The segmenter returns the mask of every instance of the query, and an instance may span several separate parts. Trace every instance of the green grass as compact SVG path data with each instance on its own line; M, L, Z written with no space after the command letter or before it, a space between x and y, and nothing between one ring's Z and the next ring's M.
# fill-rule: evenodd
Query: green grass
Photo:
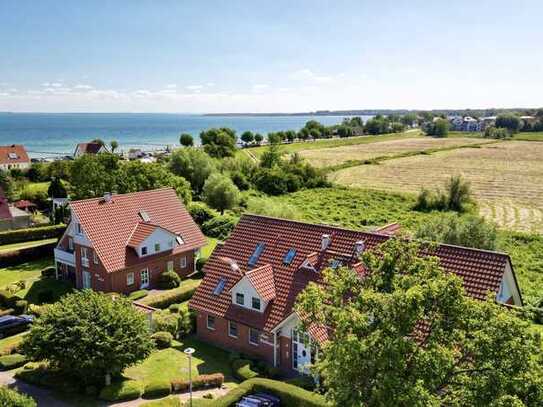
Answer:
M359 136L347 138L331 139L320 139L315 141L299 142L288 144L281 144L282 150L288 153L292 153L305 150L327 148L364 144L397 139L418 137L421 133L418 131L410 131L412 132L396 133L374 136ZM240 151L248 151L258 157L267 149L267 146L261 146L259 147L252 147Z
M181 378L187 380L189 376L188 363L188 358L182 351L188 347L193 347L196 351L192 357L192 366L191 373L194 377L200 374L223 373L225 376L225 382L230 386L236 385L233 377L229 361L229 353L213 346L199 341L194 338L190 337L180 341L174 341L172 347L166 349L154 351L146 360L139 364L125 370L124 375L126 378L140 380L147 384L148 383L155 380L171 380L175 378Z
M522 132L514 135L513 138L514 140L535 141L539 141L539 142L543 141L543 132Z
M4 268L0 268L0 287L4 287L9 284L21 280L34 280L40 277L41 270L49 266L54 266L53 258L46 258L21 264L16 266L12 266Z
M201 251L201 258L204 259L208 259L215 248L218 242L218 239L209 237L207 237L207 245L202 248Z
M302 220L314 223L323 223L361 230L370 230L389 223L397 222L401 224L403 230L410 232L415 231L419 225L435 217L441 216L441 212L423 213L411 210L415 200L415 196L410 194L403 194L342 187L332 187L319 189L305 190L275 198L279 202L288 204L296 208ZM543 236L539 235L511 231L502 229L499 233L497 245L497 250L508 253L511 257L516 276L519 282L525 303L533 303L543 297Z
M23 337L26 333L27 332L23 332L16 335L11 336L1 339L0 340L0 354L1 354L4 348L9 347L22 341Z
M56 238L50 238L52 239L47 239L34 241L30 241L10 244L0 246L0 253L7 252L15 250L28 248L33 247L35 247L47 244L54 243L59 239Z

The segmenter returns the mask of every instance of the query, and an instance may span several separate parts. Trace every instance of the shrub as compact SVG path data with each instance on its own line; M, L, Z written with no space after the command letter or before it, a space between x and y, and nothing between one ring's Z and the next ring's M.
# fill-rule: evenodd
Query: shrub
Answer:
M0 371L11 370L23 366L28 360L25 355L15 353L10 355L0 356Z
M53 266L49 266L51 267L47 267L41 270L41 276L45 278L54 278L56 275L56 268Z
M26 313L28 306L28 302L25 300L17 300L14 305L13 308L15 313L18 314L22 314Z
M469 183L460 176L453 176L446 182L444 190L437 189L434 193L424 188L420 191L413 209L419 211L427 211L436 210L441 211L450 210L459 212L463 212L467 210L472 201L471 195L472 195Z
M149 383L145 386L144 397L153 398L163 397L171 394L171 383L166 380L154 380L153 382Z
M170 272L164 272L159 275L158 283L158 287L162 289L171 289L179 287L181 282L181 279L178 274L173 271L168 271Z
M0 245L2 245L38 240L48 239L62 236L66 228L66 225L55 225L51 226L47 226L30 228L4 231L0 232Z
M169 311L176 314L180 312L181 304L177 303L173 304L171 304L168 308Z
M159 331L150 336L152 337L151 338L155 343L158 349L162 349L169 348L171 345L173 339L173 335L169 332L163 331Z
M201 226L206 222L220 215L217 211L211 208L204 203L200 202L193 202L189 207L189 212L194 221L200 226Z
M4 252L0 253L0 267L6 267L18 265L33 260L41 259L49 257L53 253L53 249L56 247L56 243L50 243L43 245L13 250L14 251Z
M189 310L188 304L183 304L179 309L179 314L178 312L179 317L178 324L179 322L178 331L180 336L183 337L188 335L195 331L196 327L196 314Z
M154 312L153 317L154 328L155 332L165 332L169 333L174 337L176 336L179 330L179 320L180 318L178 314L174 314L166 310L163 310Z
M189 300L192 296L196 288L190 285L184 286L183 285L175 289L156 295L145 298L140 302L151 307L163 309L169 307L171 304L183 302Z
M153 401L146 402L139 405L139 407L182 407L182 404L180 398L176 396L172 396L164 399Z
M219 388L223 385L224 381L224 375L221 373L213 373L215 374L204 375L200 375L193 379L193 390L208 388L212 388L216 387ZM184 379L173 379L171 383L171 387L174 392L186 392L189 388L189 382Z
M252 370L251 361L244 359L237 359L232 362L232 368L234 375L237 379L242 381L257 377L258 373Z
M237 223L238 219L232 216L226 215L222 215L214 218L210 220L205 222L202 226L202 230L205 235L211 237L217 238L222 240L226 239Z
M291 384L309 391L313 391L315 388L315 383L312 377L313 376L303 375L305 376L300 376L289 379L284 382L290 384Z
M129 294L128 297L130 299L134 301L136 301L145 297L148 295L148 291L144 289L142 289L140 290L134 291Z
M38 303L41 304L54 302L55 298L54 292L50 289L45 289L45 290L38 292L37 299Z
M108 401L116 401L131 400L136 399L142 396L143 392L143 386L141 382L133 380L125 380L125 381L113 383L110 385L103 388L100 393L99 396L100 399Z
M18 393L15 389L10 389L5 386L0 386L0 406L17 407L36 407L37 405L33 398L29 396Z
M201 272L206 263L208 259L200 257L200 258L197 259L196 264L196 270L199 272Z

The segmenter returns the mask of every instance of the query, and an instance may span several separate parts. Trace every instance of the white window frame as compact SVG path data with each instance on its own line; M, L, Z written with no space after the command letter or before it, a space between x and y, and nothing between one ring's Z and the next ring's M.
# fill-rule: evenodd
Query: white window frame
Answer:
M262 302L260 298L258 297L252 297L251 302L251 309L260 311L261 310ZM258 308L255 308L254 305L254 301L257 300L259 305Z
M127 286L131 286L134 285L135 279L134 272L129 272L127 275Z
M168 261L167 264L167 271L170 272L174 271L174 262L172 261Z
M248 340L249 344L253 345L254 346L259 346L260 344L260 331L253 328L249 328ZM258 336L258 342L256 342L256 343L252 341L252 337L251 333L253 332L257 332Z
M68 237L68 249L71 251L75 250L74 249L74 242L72 237Z
M208 314L206 320L206 325L208 330L215 330L215 323L216 321L215 316L211 315ZM210 317L212 320L213 321L212 326L210 326Z
M76 224L76 232L78 235L82 235L82 230L81 225L78 221Z
M149 287L150 283L150 272L149 268L145 268L140 271L140 288L143 289ZM146 284L144 284L144 280L143 276L146 275Z
M88 261L88 248L84 246L81 246L80 248L81 258L83 259L87 259Z
M99 260L97 255L96 250L93 250L93 260L94 264L99 264Z
M238 339L239 333L238 327L237 323L230 321L228 321L228 336L232 338ZM233 323L236 329L236 335L231 334L231 328Z
M183 269L187 267L187 260L186 256L182 256L180 259L180 267Z
M155 243L154 245L154 249L155 253L160 252L161 250L160 243Z
M236 304L239 305L244 306L245 304L244 300L245 296L243 293L241 293L237 292L235 295ZM238 296L241 296L242 301L241 304L238 300Z

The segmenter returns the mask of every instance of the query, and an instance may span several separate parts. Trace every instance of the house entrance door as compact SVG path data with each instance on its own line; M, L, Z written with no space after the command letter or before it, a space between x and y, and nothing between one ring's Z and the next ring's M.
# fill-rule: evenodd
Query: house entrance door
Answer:
M149 271L147 268L141 271L141 283L140 288L147 288L149 285Z

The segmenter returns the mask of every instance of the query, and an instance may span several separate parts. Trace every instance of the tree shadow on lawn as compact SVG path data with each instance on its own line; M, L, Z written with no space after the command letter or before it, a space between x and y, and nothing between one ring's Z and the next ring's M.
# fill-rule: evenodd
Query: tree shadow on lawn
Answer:
M46 278L42 277L33 282L24 295L24 299L33 304L51 303L59 300L64 295L73 291L73 287L69 282L52 278Z

